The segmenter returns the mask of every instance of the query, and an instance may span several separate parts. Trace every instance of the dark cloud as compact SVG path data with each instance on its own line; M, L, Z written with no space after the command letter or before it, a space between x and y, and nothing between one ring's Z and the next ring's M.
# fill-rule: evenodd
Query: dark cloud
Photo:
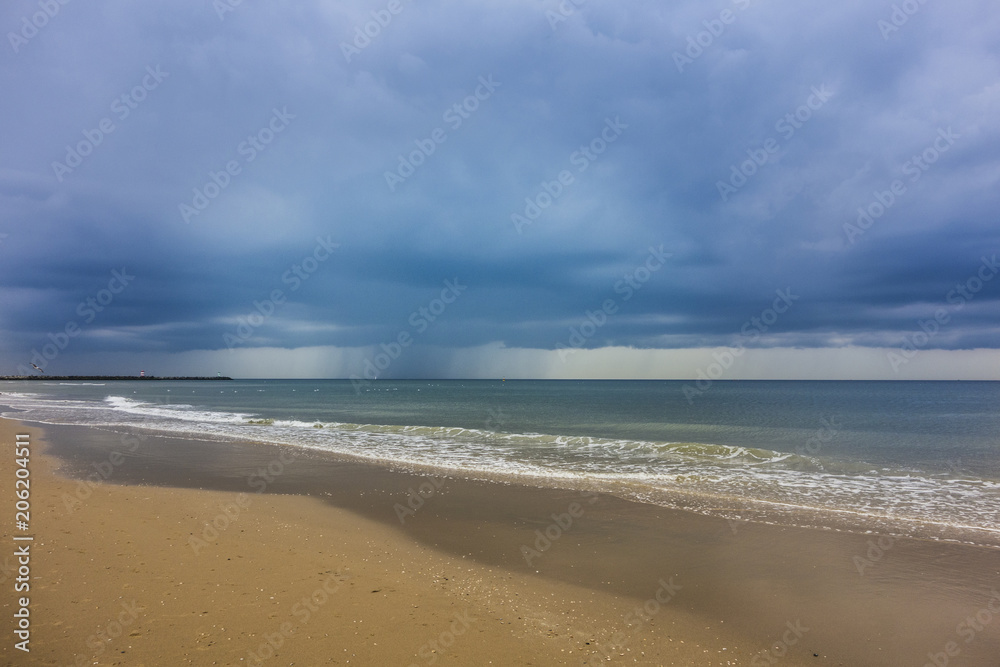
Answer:
M397 372L417 372L452 349L488 345L554 349L590 311L612 298L619 309L584 347L688 348L745 343L739 331L787 288L802 298L752 345L767 347L894 347L946 299L998 250L1000 23L986 0L924 5L897 31L881 34L892 8L861 2L602 3L591 0L551 28L556 2L402 3L403 10L346 57L344 50L384 4L308 3L291 8L243 3L221 17L201 0L126 6L104 3L67 5L27 41L6 42L0 62L0 234L0 282L3 298L1 351L8 372L73 320L83 329L59 362L85 364L87 353L225 350L224 337L277 289L285 299L241 347L371 346L393 339L454 279L469 287L418 339L436 352L398 365ZM1000 284L988 282L927 345L944 349L995 348ZM136 278L88 323L77 311L123 267ZM671 259L626 300L618 286L662 245ZM292 289L291 272L313 253L320 237L341 245ZM0 26L16 35L37 6L19 1L0 9ZM859 234L858 208L880 211ZM510 218L537 212L520 230ZM390 190L385 172L401 176Z

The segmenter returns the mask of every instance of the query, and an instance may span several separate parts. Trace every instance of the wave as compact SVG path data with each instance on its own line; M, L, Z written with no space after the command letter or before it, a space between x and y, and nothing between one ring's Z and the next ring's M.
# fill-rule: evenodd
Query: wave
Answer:
M157 404L121 396L108 396L103 400L112 409L129 415L163 418L183 422L276 427L280 429L326 429L325 433L332 437L336 434L365 434L409 437L418 440L451 444L483 444L534 451L555 450L593 456L604 455L613 457L646 455L680 463L717 463L760 465L784 463L787 467L820 470L825 468L819 458L764 449L706 443L645 441L556 434L503 432L473 428L442 426L375 424L270 418L257 413L231 412L201 409L190 404ZM254 429L252 433L267 440L265 431Z
M877 530L892 534L963 541L1000 547L1000 482L972 477L943 477L837 459L759 448L695 442L659 442L560 434L506 432L449 426L391 425L280 418L261 413L218 410L189 404L166 404L113 395L100 400L56 399L35 394L5 394L0 401L21 412L4 415L38 422L142 428L178 436L240 440L303 447L335 455L444 474L586 489L615 494L640 501L730 518L860 531Z
M128 414L171 419L193 422L205 422L225 424L240 424L253 414L249 413L232 413L213 410L204 410L188 404L165 404L151 403L120 396L108 396L103 400L113 410Z

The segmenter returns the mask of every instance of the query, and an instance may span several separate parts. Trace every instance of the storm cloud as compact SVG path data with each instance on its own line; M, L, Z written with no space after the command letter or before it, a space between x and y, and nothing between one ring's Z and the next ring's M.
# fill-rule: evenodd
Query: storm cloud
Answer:
M200 0L128 4L16 0L0 8L0 147L0 373L16 373L36 358L48 373L221 370L232 375L353 375L385 353L381 376L693 376L719 349L747 350L733 377L835 376L845 363L856 376L899 377L889 357L897 349L937 360L921 373L938 378L951 359L997 377L1000 271L1000 13L993 2L844 2L513 0L460 3L384 0L285 4Z

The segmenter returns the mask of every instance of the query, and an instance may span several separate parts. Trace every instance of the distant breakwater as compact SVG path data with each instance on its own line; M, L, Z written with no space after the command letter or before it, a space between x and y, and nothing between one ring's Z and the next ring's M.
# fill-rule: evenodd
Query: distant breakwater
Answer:
M166 376L162 377L156 376L76 376L60 376L38 375L36 376L0 376L0 381L232 381L232 377L222 376L209 377L187 376Z

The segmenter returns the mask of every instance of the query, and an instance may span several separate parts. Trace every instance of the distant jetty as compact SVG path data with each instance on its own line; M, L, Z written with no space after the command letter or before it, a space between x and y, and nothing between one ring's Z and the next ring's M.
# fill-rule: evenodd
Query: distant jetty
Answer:
M0 376L0 381L232 381L231 377L222 376L208 377L186 376L161 377L155 376L59 376L36 375L38 376Z

